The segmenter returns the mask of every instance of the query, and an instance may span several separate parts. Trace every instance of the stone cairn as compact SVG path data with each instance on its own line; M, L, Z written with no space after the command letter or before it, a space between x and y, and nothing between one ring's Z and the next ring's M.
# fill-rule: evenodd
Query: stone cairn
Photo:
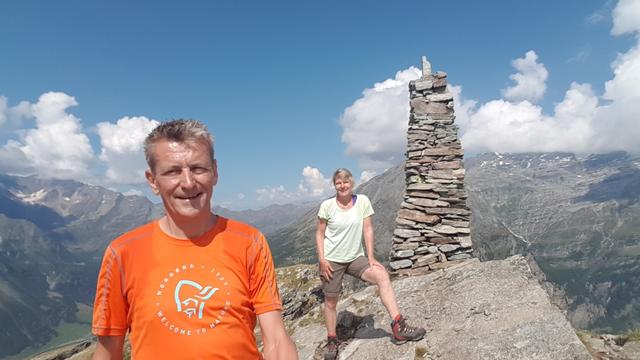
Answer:
M470 234L470 211L466 205L467 194L464 189L463 149L457 135L457 127L454 123L453 95L447 89L446 72L431 73L431 64L422 56L422 77L409 83L411 112L409 117L408 137L405 168L406 186L402 204L397 214L389 265L394 275L407 275L423 273L443 268L455 263L453 260L460 260L472 257L473 250Z

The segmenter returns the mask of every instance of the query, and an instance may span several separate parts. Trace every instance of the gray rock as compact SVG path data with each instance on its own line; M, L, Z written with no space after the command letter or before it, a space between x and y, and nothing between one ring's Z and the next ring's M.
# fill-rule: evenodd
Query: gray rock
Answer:
M423 198L412 198L407 200L409 202L413 204L414 205L424 207L448 207L450 204L446 202L438 200L435 200Z
M418 255L420 255L430 253L429 248L431 247L427 246L421 246L414 249L414 253Z
M458 254L452 255L447 258L450 260L455 260L468 259L472 257L472 255L467 253L461 253L463 254Z
M463 228L467 228L470 226L470 222L468 221L457 221L445 219L444 219L440 222L444 225L449 225L454 227Z
M438 249L443 252L448 253L446 252L451 252L456 250L461 246L457 245L449 244L446 244L438 246Z
M418 237L421 235L419 231L415 230L407 229L395 229L393 233L395 236L403 238Z
M426 79L424 80L415 80L413 84L416 91L421 91L431 89L433 86L433 84L431 80Z
M437 93L431 94L426 96L427 101L443 102L447 101L447 102L453 99L453 95L449 92L445 92L447 93Z
M427 254L429 255L422 256L415 260L414 265L416 267L426 266L434 263L438 261L438 256L435 254Z
M419 244L415 242L409 242L405 243L398 244L394 247L396 251L397 250L413 250L415 251L419 246Z
M434 225L433 230L436 232L443 234L454 234L458 233L458 229L448 225L443 225L439 224L435 226Z
M412 261L407 259L402 259L404 260L393 261L389 263L389 266L393 269L397 270L398 269L408 268L412 266L413 262Z
M444 114L448 115L452 113L452 109L448 108L446 104L437 102L427 102L419 98L415 98L410 101L411 110L415 113L422 114Z
M457 240L462 248L471 248L473 244L470 236L464 236L460 237L456 237L455 240Z
M463 153L462 149L456 148L441 147L441 148L428 149L422 150L422 155L425 156L436 156L457 155L462 155Z
M414 183L416 184L411 184L407 186L407 190L426 191L428 191L436 189L438 187L437 185L420 183Z
M432 69L431 64L427 59L426 56L422 56L421 58L422 68L422 78L424 79L430 77Z
M400 250L391 255L394 257L392 258L399 259L409 258L415 255L413 250Z
M415 222L422 223L433 224L437 223L441 218L436 215L428 215L418 210L404 209L400 209L397 214L398 218L406 219ZM418 207L413 207L416 209Z

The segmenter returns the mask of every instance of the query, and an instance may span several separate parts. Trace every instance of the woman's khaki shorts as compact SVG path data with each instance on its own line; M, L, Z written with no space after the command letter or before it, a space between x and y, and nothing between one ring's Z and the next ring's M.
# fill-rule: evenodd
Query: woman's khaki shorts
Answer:
M333 270L332 278L329 282L323 277L321 275L322 284L322 288L325 296L330 298L337 297L340 295L342 288L342 280L345 273L360 279L362 274L369 268L369 263L367 257L361 256L348 263L338 263L330 261L329 262Z

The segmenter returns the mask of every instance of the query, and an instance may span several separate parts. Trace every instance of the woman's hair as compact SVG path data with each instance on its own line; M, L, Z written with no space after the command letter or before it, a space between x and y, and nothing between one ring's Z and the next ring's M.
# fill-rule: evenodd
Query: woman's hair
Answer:
M339 178L346 178L353 183L353 178L352 174L348 169L344 168L338 168L334 173L332 178L332 182L335 186L336 179Z
M144 150L146 161L153 172L155 164L155 143L162 140L173 141L183 143L187 143L197 141L204 141L208 146L212 161L214 158L213 137L208 131L205 125L201 122L197 120L185 119L176 119L162 123L155 128L151 132L146 138L144 142Z

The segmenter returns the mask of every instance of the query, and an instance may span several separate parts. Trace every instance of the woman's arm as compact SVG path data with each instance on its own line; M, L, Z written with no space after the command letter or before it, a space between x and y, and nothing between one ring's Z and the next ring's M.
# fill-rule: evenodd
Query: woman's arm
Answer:
M363 228L364 238L367 255L368 260L371 267L376 266L384 267L375 259L374 242L374 232L373 228L372 215L371 215L363 219Z
M332 274L333 270L330 264L324 257L324 241L325 233L327 225L327 220L322 218L318 217L317 223L317 227L315 236L316 238L317 254L319 263L320 271L320 275L328 281L332 279Z

